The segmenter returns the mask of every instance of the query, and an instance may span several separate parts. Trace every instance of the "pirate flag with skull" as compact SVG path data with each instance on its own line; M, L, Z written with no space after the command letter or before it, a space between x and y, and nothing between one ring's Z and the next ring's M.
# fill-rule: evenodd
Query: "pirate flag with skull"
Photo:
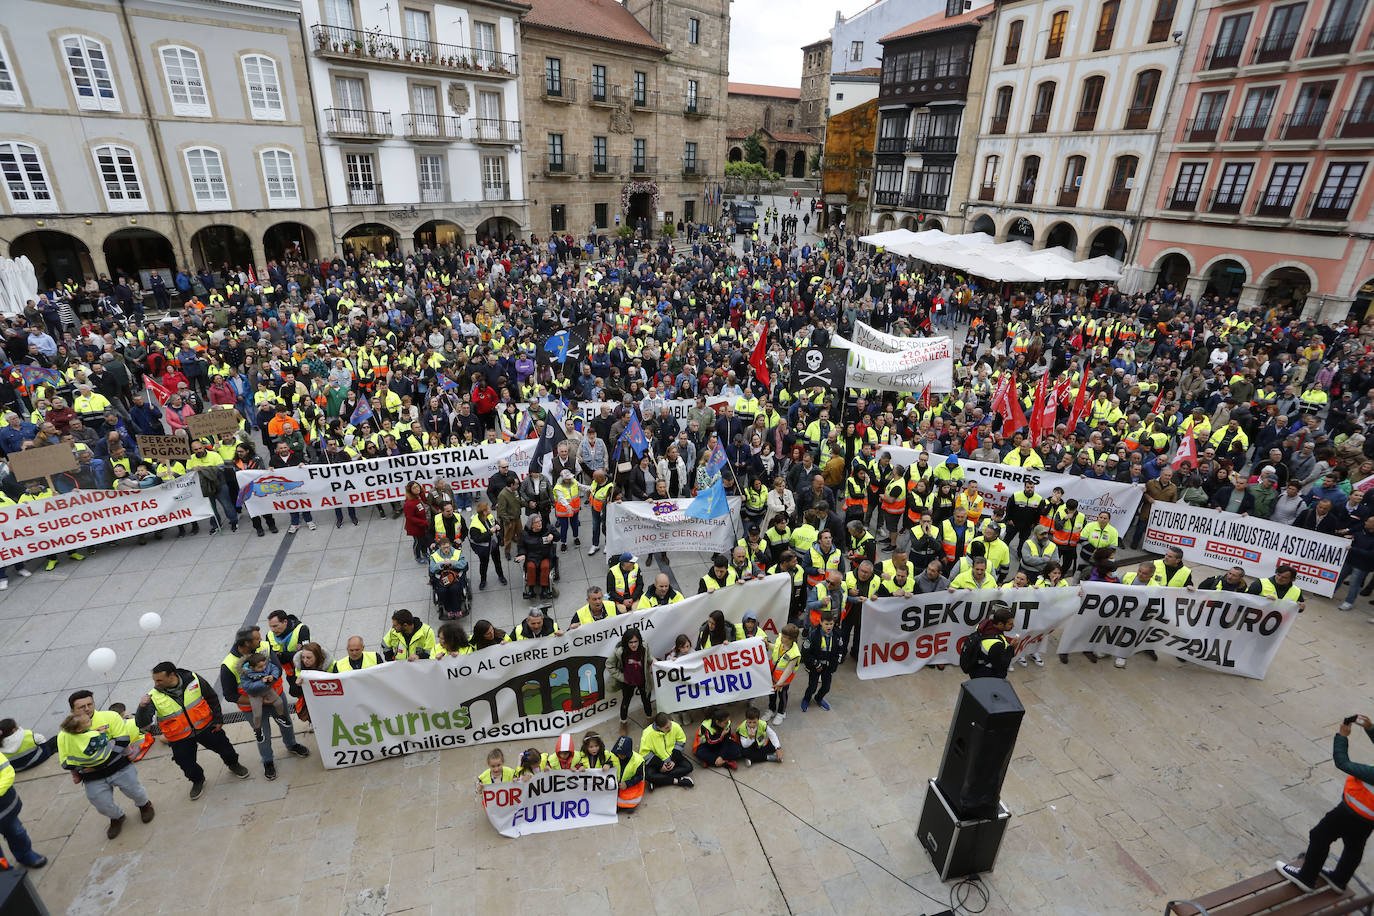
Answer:
M824 387L838 394L844 390L847 373L848 350L835 347L805 347L793 353L790 369L789 389L794 392L813 387Z

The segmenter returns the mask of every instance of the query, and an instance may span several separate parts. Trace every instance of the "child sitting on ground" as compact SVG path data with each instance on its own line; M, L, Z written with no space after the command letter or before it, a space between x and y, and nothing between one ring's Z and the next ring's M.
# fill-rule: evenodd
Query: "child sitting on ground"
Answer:
M264 706L270 706L279 722L285 722L286 709L283 697L273 687L282 676L282 669L271 661L267 653L255 652L243 658L240 663L240 685L250 702L253 732L257 741L263 741L262 720Z

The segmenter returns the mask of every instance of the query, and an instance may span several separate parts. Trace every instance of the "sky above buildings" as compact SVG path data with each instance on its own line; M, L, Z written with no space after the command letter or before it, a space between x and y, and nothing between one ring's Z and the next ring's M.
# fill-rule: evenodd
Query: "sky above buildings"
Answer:
M837 10L848 17L869 6L871 0L788 0L784 4L768 0L736 0L732 5L731 41L729 65L730 81L799 87L801 78L801 46L828 37Z

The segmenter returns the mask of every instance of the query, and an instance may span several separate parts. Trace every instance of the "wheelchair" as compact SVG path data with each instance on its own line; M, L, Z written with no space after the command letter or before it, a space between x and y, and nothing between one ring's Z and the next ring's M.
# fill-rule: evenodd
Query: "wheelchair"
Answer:
M471 608L473 599L467 557L462 557L463 565L456 569L443 569L437 574L427 574L431 590L431 600L438 620L455 620L467 615ZM459 604L456 613L448 614L444 609L440 593L441 587L451 587L455 582L458 586Z

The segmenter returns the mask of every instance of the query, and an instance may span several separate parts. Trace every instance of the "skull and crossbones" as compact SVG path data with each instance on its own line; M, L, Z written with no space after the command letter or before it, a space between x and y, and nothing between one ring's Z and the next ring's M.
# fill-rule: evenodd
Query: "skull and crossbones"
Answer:
M832 374L829 370L821 371L824 360L824 353L818 349L809 349L804 355L803 359L805 367L799 373L799 380L804 386L821 385L829 386L833 381Z

